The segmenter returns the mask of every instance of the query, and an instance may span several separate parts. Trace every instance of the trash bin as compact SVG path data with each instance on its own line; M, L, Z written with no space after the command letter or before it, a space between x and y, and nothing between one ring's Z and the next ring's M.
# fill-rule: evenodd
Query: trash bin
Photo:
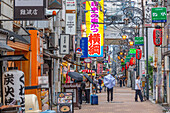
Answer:
M3 109L1 113L18 113L17 110L17 108L5 108L7 109Z

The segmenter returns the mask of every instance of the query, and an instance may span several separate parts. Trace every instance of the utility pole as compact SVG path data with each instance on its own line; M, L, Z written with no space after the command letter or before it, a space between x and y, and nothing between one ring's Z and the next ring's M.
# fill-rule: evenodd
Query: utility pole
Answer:
M77 40L77 48L80 47L81 31L82 17L82 11L81 4L81 0L77 0L77 38L76 36ZM79 65L80 61L80 58L76 58L76 59ZM76 66L76 70L78 73L79 68L80 67ZM77 57L77 56L76 55L76 57Z
M149 80L148 67L148 28L146 26L146 73L147 87L147 92L146 90L147 96L147 100L149 100Z

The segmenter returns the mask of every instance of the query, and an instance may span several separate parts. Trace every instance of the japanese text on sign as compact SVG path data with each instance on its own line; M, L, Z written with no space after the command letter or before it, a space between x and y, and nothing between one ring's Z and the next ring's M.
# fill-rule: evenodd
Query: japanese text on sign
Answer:
M37 9L31 10L33 9L20 9L20 15L37 15L38 14L38 10Z
M86 4L86 10L90 10L91 11L87 12L86 17L86 24L87 28L86 33L88 37L88 56L91 57L103 57L103 32L104 26L103 24L99 24L100 22L103 23L104 19L103 13L99 8L101 4L101 8L103 11L103 0L102 0L99 2L87 1Z

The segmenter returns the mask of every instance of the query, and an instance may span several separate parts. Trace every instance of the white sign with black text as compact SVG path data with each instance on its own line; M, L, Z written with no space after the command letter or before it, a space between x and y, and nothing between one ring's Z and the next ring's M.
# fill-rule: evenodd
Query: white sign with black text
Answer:
M66 13L66 34L75 35L76 35L76 14L72 13Z
M70 35L68 34L61 34L60 37L60 53L61 55L65 55L70 53Z
M76 12L76 0L66 0L66 10L75 10Z
M44 5L44 1L42 0L15 0L15 6L43 6Z

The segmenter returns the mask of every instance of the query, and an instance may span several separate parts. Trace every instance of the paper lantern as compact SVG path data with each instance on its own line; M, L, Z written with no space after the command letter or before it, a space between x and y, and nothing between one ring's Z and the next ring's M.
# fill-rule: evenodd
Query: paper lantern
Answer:
M154 29L153 34L153 41L154 45L159 46L162 44L162 29Z
M142 50L140 49L136 49L136 59L140 60L142 55Z

